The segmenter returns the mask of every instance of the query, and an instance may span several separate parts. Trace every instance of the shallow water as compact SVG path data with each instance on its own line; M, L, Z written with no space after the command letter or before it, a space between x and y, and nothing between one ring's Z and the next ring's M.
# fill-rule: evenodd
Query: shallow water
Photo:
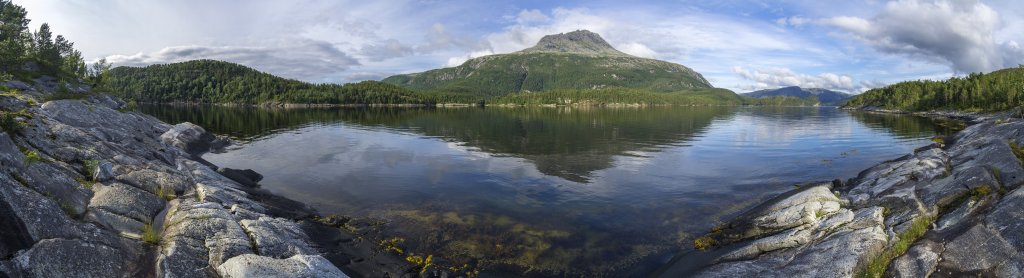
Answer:
M499 276L639 276L649 273L675 253L691 249L692 240L711 227L780 192L791 190L796 183L854 177L858 172L881 161L896 158L928 143L931 137L953 131L931 120L912 116L851 113L833 108L701 107L605 109L531 108L387 109L377 108L265 110L251 108L143 106L140 110L172 123L191 121L217 133L231 136L244 143L223 153L203 156L221 167L253 169L267 177L261 183L267 190L310 204L323 212L386 219L386 235L402 238L406 253L438 255L457 265L468 263L481 267L484 273Z

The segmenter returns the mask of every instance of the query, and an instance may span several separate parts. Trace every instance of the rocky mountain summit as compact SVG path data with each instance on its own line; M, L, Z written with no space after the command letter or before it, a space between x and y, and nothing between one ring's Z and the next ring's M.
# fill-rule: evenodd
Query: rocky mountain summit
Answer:
M548 35L544 36L535 46L520 51L517 53L568 53L579 54L602 55L614 55L629 56L617 50L608 43L599 35L587 30L578 30L572 32Z
M0 267L0 277L347 277L346 273L359 277L399 277L421 273L420 269L396 256L381 252L376 243L363 238L362 224L346 219L322 217L303 204L270 194L254 186L261 178L256 172L220 168L201 159L201 153L226 144L225 140L189 123L170 125L143 114L123 111L127 103L105 95L81 92L59 95L44 86L7 82L6 87L20 87L20 91L0 94L0 166ZM63 98L39 103L41 99Z
M705 250L678 256L661 277L697 276L702 277L956 277L972 276L993 277L1024 277L1024 169L1022 165L1024 150L1019 144L1024 140L1024 120L999 118L984 120L948 138L937 139L937 143L915 150L912 154L874 166L845 182L812 183L777 197L720 226L694 241L696 248Z

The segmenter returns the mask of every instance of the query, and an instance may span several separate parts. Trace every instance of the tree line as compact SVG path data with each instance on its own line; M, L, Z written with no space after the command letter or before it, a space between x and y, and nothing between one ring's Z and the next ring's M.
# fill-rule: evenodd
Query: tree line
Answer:
M80 51L74 49L74 44L62 35L54 35L50 29L49 24L44 23L33 33L28 26L30 21L27 17L27 11L22 7L13 3L9 0L0 0L0 73L0 79L9 79L16 76L25 79L29 79L35 75L47 75L56 77L62 80L77 80L89 77L89 72ZM29 62L33 62L38 66L38 70L27 70L22 68Z
M906 111L951 110L970 111L998 111L1016 108L1024 104L1024 65L1019 67L1000 70L985 74L973 73L963 77L955 77L942 81L920 80L897 83L883 88L873 89L851 99L845 106L854 108L873 107Z

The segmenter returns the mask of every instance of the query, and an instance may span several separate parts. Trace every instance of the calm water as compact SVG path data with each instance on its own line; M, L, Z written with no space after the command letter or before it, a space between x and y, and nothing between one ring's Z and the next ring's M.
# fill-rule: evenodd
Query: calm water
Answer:
M458 264L469 263L481 266L485 273L545 276L636 276L648 273L676 252L688 250L694 237L763 200L803 182L852 177L872 164L905 155L937 134L948 134L950 130L927 119L909 116L850 113L832 108L774 108L700 107L629 109L512 108L406 109L305 109L271 110L242 108L143 106L140 110L172 123L190 121L244 142L224 153L205 155L207 160L224 167L253 169L265 175L263 188L311 204L323 212L384 219L388 236L405 238L404 248L419 254L435 254Z

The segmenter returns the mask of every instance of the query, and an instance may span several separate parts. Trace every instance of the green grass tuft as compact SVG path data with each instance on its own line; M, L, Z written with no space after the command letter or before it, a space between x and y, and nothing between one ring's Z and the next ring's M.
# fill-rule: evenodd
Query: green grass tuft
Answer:
M910 246L925 234L934 220L934 217L928 216L922 216L913 220L911 227L904 232L899 234L895 242L888 248L876 257L870 261L865 271L856 277L875 278L882 277L893 259L904 254L908 250Z
M171 201L177 197L174 191L163 186L160 186L158 190L158 197L167 201Z
M141 239L145 242L155 245L159 245L161 240L160 235L156 231L156 230L151 223L146 223L143 227L141 234Z
M1010 141L1009 143L1009 147L1010 147L1014 155L1021 161L1022 165L1024 165L1024 146L1022 146L1018 145L1018 143L1014 141Z

